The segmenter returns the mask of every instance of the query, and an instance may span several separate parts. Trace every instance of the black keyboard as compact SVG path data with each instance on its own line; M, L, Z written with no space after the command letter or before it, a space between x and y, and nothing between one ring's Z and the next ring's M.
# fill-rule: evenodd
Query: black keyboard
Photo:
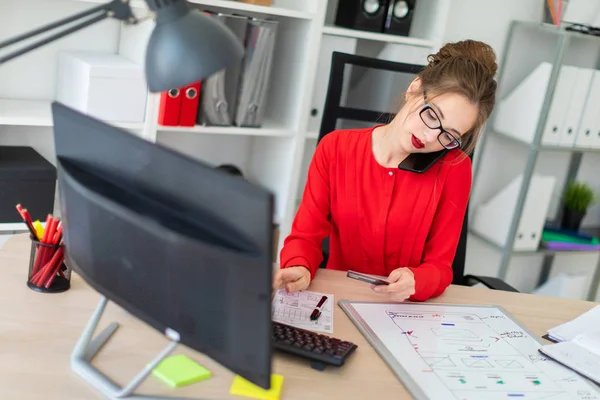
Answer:
M358 347L353 343L295 327L280 323L273 322L272 335L275 349L300 356L317 363L312 366L318 368L320 363L336 366L343 365L348 356Z

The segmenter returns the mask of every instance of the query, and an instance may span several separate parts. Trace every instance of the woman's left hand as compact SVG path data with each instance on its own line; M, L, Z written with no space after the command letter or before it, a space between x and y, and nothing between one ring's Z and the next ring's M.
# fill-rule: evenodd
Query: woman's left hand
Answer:
M372 287L375 292L387 294L392 301L399 302L403 301L415 293L415 281L413 272L409 268L401 267L392 271L388 277L389 285L377 285Z

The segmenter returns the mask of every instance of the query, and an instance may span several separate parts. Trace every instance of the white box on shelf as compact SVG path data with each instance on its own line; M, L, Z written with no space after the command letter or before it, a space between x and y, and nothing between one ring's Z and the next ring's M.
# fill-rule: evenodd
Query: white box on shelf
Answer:
M554 176L544 176L533 174L530 182L520 220L518 224L513 250L518 251L534 251L538 249L543 229L547 216L556 179ZM475 212L472 224L472 230L488 240L499 246L504 246L516 206L518 194L522 184L523 174L520 174L490 200L479 207Z
M143 122L146 108L147 88L143 67L120 55L94 52L78 51L62 52L59 56L59 60L56 93L56 100L88 115L111 122Z

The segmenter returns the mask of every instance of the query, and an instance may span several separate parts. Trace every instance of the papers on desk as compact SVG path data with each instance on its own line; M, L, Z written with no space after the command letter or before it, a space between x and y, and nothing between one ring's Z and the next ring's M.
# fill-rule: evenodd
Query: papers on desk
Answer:
M600 329L600 306L597 306L576 318L568 322L548 330L548 339L555 342L571 341L578 335L592 329Z
M600 384L600 305L585 313L573 320L549 330L548 335L549 339L558 342L555 344L543 346L538 350L543 354L599 384Z
M297 327L303 329L328 333L333 333L333 319L334 295L308 291L299 291L290 293L283 289L279 289L274 297L272 304L272 320L281 323ZM311 320L310 315L324 295L327 299L322 307L321 314L317 320Z

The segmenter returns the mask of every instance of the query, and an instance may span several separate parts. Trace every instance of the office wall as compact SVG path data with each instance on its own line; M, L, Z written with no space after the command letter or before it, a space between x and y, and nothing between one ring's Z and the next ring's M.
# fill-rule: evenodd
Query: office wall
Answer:
M509 32L510 20L534 21L540 21L542 17L544 0L505 0L501 2L474 0L453 0L444 38L445 43L469 38L484 41L493 47L500 61L504 56L504 46ZM523 168L527 154L527 148L523 145L492 137L488 138L484 155L486 159L478 177L479 184L475 187L471 202L471 211L495 194L514 177L515 169ZM541 255L513 256L508 272L507 281L521 291L530 292L536 287L543 259ZM470 236L468 242L466 271L470 273L493 276L497 274L497 268L500 262L500 252L474 237ZM558 197L564 181L568 162L568 153L543 153L539 155L536 171L557 176L557 187L551 203L550 218L555 214L559 206ZM575 271L584 273L590 277L598 260L598 255L563 255L555 258L551 276L559 272ZM600 155L596 153L584 156L578 178L588 181L600 193L600 180L597 176L597 172L600 168ZM600 205L596 205L582 222L586 226L600 226ZM493 172L497 177L490 179Z

